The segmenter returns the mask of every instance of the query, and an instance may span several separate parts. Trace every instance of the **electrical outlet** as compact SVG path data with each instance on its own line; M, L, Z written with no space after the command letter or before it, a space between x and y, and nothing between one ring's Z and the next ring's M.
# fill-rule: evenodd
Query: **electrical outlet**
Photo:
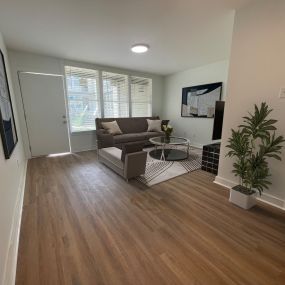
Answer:
M285 97L285 88L281 88L280 90L279 97L280 98L284 99Z

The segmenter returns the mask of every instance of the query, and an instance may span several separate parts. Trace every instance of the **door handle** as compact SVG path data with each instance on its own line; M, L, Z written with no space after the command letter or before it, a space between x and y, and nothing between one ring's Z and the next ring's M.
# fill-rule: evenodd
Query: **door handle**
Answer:
M65 119L66 119L66 115L63 115L62 118Z
M68 122L65 120L64 119L63 124L66 124Z

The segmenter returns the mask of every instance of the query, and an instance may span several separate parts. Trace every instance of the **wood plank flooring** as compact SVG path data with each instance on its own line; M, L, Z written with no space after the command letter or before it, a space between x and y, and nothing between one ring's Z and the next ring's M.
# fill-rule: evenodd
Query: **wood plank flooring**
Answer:
M268 285L285 284L285 212L261 204L249 211L241 210L228 202L228 190L212 183L214 177L204 171L198 171L178 177L147 189L136 181L126 182L103 165L97 162L95 152L84 152L60 157L33 159L29 161L20 240L16 284L21 285L61 284L84 285L129 285L148 285L177 284L194 285L237 284Z

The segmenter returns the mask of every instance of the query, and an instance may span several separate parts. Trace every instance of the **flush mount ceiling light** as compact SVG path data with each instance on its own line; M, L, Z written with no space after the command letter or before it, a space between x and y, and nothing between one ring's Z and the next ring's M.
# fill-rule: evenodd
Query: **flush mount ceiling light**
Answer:
M131 51L135 53L144 53L148 51L149 50L149 46L145 44L136 44L131 47Z

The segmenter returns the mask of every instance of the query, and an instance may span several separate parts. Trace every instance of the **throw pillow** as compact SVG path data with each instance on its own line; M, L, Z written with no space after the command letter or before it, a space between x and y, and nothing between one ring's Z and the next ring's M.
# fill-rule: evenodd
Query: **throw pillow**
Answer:
M112 121L110 122L103 122L101 123L103 127L109 134L116 135L122 134L122 132L120 128L117 123L117 121Z
M144 143L127 143L123 145L122 148L122 149L121 159L124 163L125 159L126 154L131 153L142 151L144 146Z
M146 131L151 132L161 132L161 128L162 120L153 120L147 119L148 125L148 130Z

